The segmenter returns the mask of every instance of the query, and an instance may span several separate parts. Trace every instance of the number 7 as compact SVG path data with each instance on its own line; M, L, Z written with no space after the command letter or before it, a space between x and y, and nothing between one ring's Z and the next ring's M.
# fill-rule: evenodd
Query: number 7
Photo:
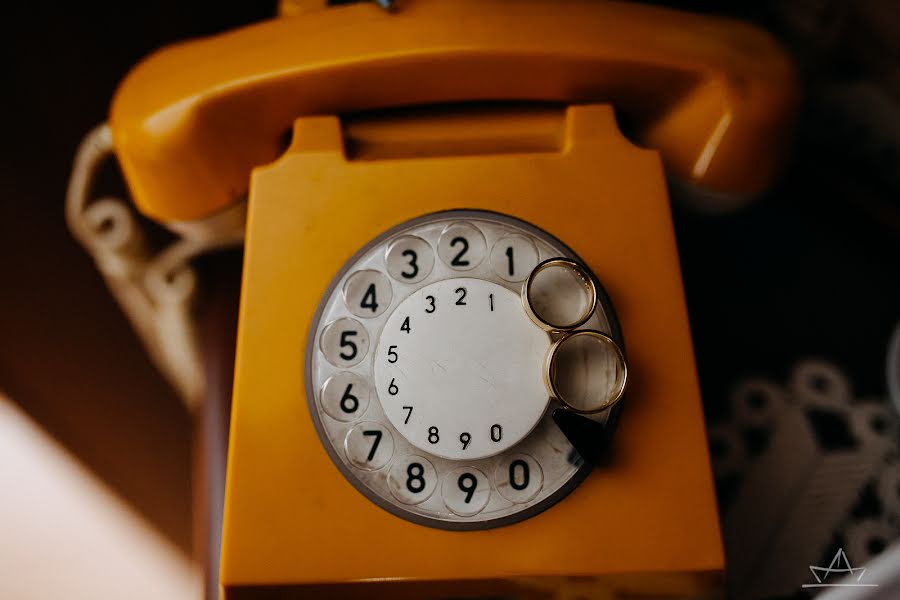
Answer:
M375 439L367 457L367 461L372 461L375 455L383 434L380 430L364 430L363 433L364 436L373 436Z
M409 419L411 415L413 408L412 406L402 406L402 410L403 409L408 411L406 417L404 421L404 424L408 424Z

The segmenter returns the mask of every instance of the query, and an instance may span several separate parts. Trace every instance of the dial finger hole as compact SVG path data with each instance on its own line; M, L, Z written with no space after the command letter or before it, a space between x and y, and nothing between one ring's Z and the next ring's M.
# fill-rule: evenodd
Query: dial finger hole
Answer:
M351 367L361 362L368 352L369 340L367 330L356 319L346 318L341 318L326 326L320 338L320 349L328 361L333 365L339 367Z
M360 469L368 471L380 469L390 462L394 449L393 436L387 428L377 422L364 422L356 425L348 433L344 442L345 452L351 464Z
M514 454L501 459L497 464L494 475L494 483L501 496L510 501L518 504L527 503L535 497L541 489L543 484L543 471L539 463L532 456L525 454Z
M522 289L523 302L527 313L534 323L547 331L565 331L577 328L588 320L594 311L597 301L597 290L592 278L584 267L574 261L560 258L553 258L538 264L531 272Z
M401 458L394 462L388 475L388 487L391 493L396 499L405 504L412 505L420 504L429 498L437 487L437 475L433 464L422 456L410 455Z
M401 283L416 283L425 279L432 271L434 264L434 256L431 246L424 240L418 237L406 235L399 238L392 242L386 253L385 261L387 270L391 277Z
M623 353L617 344L605 334L591 330L583 330L568 334L553 344L548 354L545 377L550 394L575 412L589 414L607 409L620 399L624 392L627 376L627 368Z
M392 299L392 290L390 282L384 274L374 270L362 270L354 273L347 279L343 288L343 296L348 309L356 316L364 318L371 318L379 316L390 306Z
M320 404L327 415L339 421L352 421L357 419L365 413L369 402L369 387L365 379L354 373L344 371L331 376L323 385L320 394Z
M479 265L484 258L486 250L486 242L484 236L479 229L469 223L459 222L449 225L442 233L438 245L438 254L443 262L453 269L459 271L468 271Z
M507 281L524 281L540 260L538 251L533 241L524 235L514 234L506 236L495 243L492 249L490 259L492 268L498 276Z
M489 481L484 473L473 467L461 467L451 471L444 476L441 487L441 495L446 507L459 516L474 516L483 510L489 501L491 487Z

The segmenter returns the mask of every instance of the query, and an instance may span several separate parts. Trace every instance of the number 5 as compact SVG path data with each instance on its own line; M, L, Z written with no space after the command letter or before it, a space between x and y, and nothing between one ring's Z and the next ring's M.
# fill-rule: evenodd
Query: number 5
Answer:
M356 343L348 339L348 338L359 335L357 331L342 331L340 338L340 347L343 348L347 347L351 348L350 353L346 355L343 351L338 355L345 360L352 360L357 356L358 350Z

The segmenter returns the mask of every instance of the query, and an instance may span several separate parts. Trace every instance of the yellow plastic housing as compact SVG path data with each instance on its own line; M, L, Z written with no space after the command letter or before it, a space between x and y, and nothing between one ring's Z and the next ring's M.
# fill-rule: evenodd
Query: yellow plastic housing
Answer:
M723 559L699 393L663 169L657 152L635 147L619 133L611 106L591 105L541 113L495 118L490 112L396 118L394 131L387 116L378 125L343 123L335 115L297 119L288 151L273 164L255 170L252 178L232 422L221 578L227 598L349 597L436 598L488 595L546 599L570 589L585 597L604 597L613 591L651 597L695 597L715 592ZM307 407L303 364L313 315L333 276L360 247L385 230L423 214L457 208L495 210L529 222L562 239L598 274L615 304L627 347L633 383L608 465L600 466L562 502L523 522L491 530L456 532L423 527L390 514L356 491L333 464L318 438ZM414 148L398 132L428 132ZM461 139L455 149L440 140L455 135ZM361 154L348 153L348 146L367 149Z

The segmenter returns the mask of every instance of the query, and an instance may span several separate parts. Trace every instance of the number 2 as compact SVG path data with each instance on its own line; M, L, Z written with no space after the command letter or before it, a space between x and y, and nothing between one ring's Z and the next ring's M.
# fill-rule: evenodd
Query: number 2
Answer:
M460 267L470 266L471 262L462 258L469 249L469 242L463 237L455 237L450 241L450 246L455 248L457 245L461 245L462 249L457 254L451 261L451 266Z
M465 300L467 293L466 289L464 287L460 287L455 290L455 293L459 295L458 299L456 300L455 305L462 306L466 306L467 304Z

